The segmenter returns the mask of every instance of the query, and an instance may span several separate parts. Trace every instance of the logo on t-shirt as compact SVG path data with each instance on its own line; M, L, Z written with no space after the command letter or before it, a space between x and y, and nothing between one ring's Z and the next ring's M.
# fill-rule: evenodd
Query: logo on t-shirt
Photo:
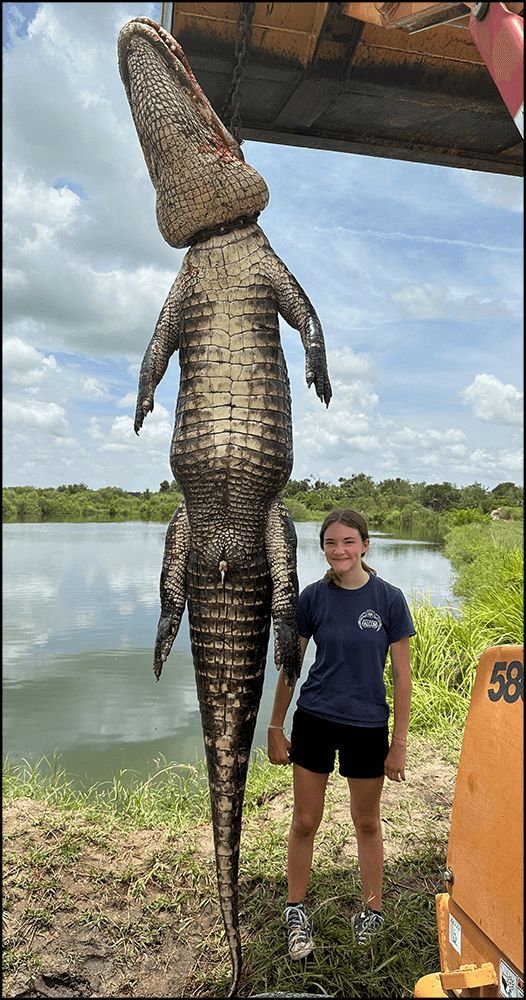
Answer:
M382 627L382 622L378 613L370 609L363 612L358 619L358 624L361 629L367 629L380 630Z

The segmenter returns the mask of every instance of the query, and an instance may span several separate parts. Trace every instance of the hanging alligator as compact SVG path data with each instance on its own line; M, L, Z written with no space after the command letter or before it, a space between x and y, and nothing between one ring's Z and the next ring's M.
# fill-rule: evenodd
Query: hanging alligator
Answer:
M136 434L154 405L154 393L174 352L179 351L180 382L169 462L184 498L168 526L160 582L161 610L154 652L154 672L158 681L187 603L192 651L205 745L211 803L219 897L232 964L231 996L236 994L242 965L238 918L238 870L242 809L248 763L262 689L272 617L275 661L290 687L300 674L300 651L295 619L298 593L295 529L280 494L289 479L293 461L291 406L288 376L280 341L278 313L300 333L306 357L306 381L328 407L331 394L322 328L314 308L300 285L274 252L256 220L270 197L262 176L245 162L241 148L219 120L198 84L176 39L153 21L142 16L125 25L119 35L119 69L156 196L156 216L161 235L173 248L190 247L160 314L140 370L135 426Z

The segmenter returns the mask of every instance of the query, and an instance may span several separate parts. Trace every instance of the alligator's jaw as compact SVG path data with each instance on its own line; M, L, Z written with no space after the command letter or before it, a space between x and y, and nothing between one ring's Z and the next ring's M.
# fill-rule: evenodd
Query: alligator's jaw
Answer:
M169 33L148 18L138 18L126 24L120 33L118 47L120 72L150 175L157 194L157 221L164 239L175 248L191 245L196 233L257 215L267 205L269 194L266 184L257 171L246 163L239 145L221 123L195 79L181 48Z

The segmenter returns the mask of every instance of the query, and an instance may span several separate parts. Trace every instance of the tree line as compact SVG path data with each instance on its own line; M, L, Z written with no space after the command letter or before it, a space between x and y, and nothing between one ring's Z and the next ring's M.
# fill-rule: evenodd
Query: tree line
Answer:
M282 494L294 520L322 520L327 512L338 507L349 507L363 513L372 528L391 527L442 529L450 525L490 520L491 511L498 509L507 517L521 518L523 510L523 488L510 482L502 482L490 491L478 483L459 488L447 481L440 484L413 483L401 478L383 480L377 483L370 476L360 473L349 478L340 478L336 486L314 479L290 480ZM175 481L163 480L158 491L130 492L114 486L91 491L85 483L62 485L56 488L4 487L2 491L3 505L3 521L142 520L168 522L183 497Z
M442 530L451 525L489 520L492 511L500 509L505 517L518 518L523 516L523 487L505 481L489 491L478 482L459 488L449 482L437 484L413 483L399 477L386 479L376 483L371 476L360 473L349 478L340 478L336 486L315 479L290 480L283 492L283 497L295 520L315 519L333 509L347 507L358 510L368 521L370 527L416 527Z
M2 490L3 521L76 521L140 520L168 522L183 497L174 484L166 482L162 483L158 492L129 492L117 487L106 487L92 491L83 483L64 485L55 488L9 487Z

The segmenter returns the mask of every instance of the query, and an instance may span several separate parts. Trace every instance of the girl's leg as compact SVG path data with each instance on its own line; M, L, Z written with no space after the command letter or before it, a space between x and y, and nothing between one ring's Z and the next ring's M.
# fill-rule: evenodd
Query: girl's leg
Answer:
M358 856L361 874L364 900L373 910L380 912L382 905L383 865L383 843L380 819L380 800L385 776L372 779L358 779L348 778L351 800L351 815L356 831L358 847Z
M306 893L311 868L314 837L323 816L325 790L329 775L311 772L293 763L294 791L294 808L288 843L288 902L295 903L303 901Z

